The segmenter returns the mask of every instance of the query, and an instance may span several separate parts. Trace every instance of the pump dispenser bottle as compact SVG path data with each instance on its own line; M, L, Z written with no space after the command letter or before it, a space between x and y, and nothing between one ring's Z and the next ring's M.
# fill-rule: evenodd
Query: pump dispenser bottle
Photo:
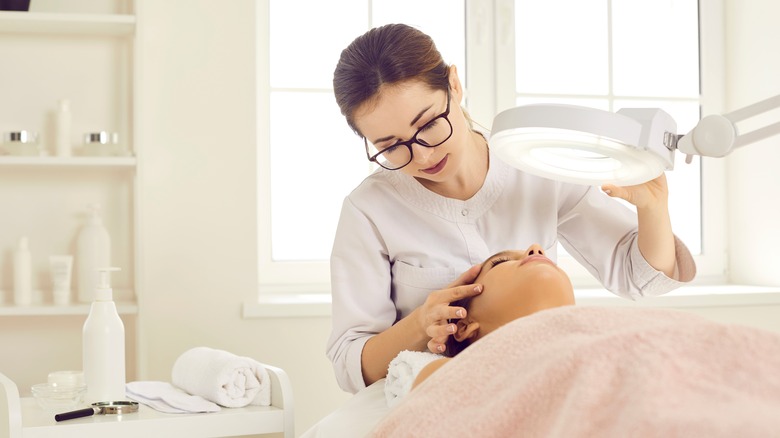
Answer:
M118 271L120 268L104 268L99 270L99 283L95 292L95 300L91 306L90 312L83 326L83 370L85 383L87 387L85 401L89 403L125 400L125 386L126 382L125 365L125 342L124 325L117 312L113 298L109 278L110 271Z
M95 292L98 282L98 269L110 266L110 237L102 222L99 212L100 204L89 204L90 215L88 221L80 230L77 240L76 266L78 294L79 301L87 303L93 301Z

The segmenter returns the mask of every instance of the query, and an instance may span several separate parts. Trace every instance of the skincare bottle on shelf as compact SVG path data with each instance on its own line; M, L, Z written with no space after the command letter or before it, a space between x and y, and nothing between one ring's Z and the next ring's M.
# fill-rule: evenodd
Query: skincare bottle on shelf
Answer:
M65 306L71 303L71 284L73 255L50 255L49 258L52 282L52 292L54 304L58 306Z
M85 402L89 403L125 400L125 386L126 382L125 365L125 336L123 323L117 312L109 280L110 272L120 270L117 268L103 268L98 270L99 274L99 283L95 292L95 300L91 306L90 312L83 326L83 365L84 380L87 387Z
M71 142L71 120L70 101L67 99L61 99L58 103L58 107L55 116L55 152L57 156L64 157L71 156L72 145Z
M29 242L27 236L20 238L18 245L13 255L13 272L14 294L14 301L16 305L30 305L32 302L32 277L31 254L29 248Z
M110 237L102 222L99 212L100 204L92 204L88 206L90 213L88 221L80 230L77 241L76 265L77 271L78 300L85 303L92 302L98 282L98 269L110 266Z

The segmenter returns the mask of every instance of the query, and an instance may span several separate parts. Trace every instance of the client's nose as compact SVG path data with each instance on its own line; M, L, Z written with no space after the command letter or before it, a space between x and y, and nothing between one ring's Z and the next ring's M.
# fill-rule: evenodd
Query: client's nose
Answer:
M544 255L544 253L542 247L538 244L533 244L528 248L527 252L527 256L538 255Z

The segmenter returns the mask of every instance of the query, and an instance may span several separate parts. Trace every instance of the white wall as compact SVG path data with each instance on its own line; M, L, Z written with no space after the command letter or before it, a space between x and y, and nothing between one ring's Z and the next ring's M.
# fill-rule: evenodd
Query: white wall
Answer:
M143 238L140 256L139 377L145 379L168 379L173 361L184 349L203 344L258 358L283 368L291 375L296 397L296 427L299 434L346 399L335 383L329 363L324 356L324 345L330 326L329 318L304 318L244 320L239 316L243 297L257 289L255 134L254 0L223 2L169 0L141 2L140 15L142 54L139 142L142 148L140 221ZM780 247L777 224L778 206L763 204L778 198L779 176L771 167L780 161L778 139L737 153L730 161L730 174L742 178L732 184L731 268L736 280L780 284L780 270L772 266L774 248ZM780 6L768 0L728 0L728 103L732 109L780 91L778 59L780 32L769 20L780 15ZM690 309L719 320L749 323L780 330L775 321L777 307Z
M190 347L205 345L252 357L282 367L290 375L294 389L298 433L338 405L346 396L338 389L323 350L331 323L327 318L244 320L240 315L243 299L257 290L257 262L255 132L254 0L233 0L229 2L168 0L139 2L139 30L142 55L138 127L141 156L139 230L143 237L139 261L139 348L139 379L169 380L171 368L177 356Z
M730 268L733 281L749 284L780 285L780 268L778 264L777 250L780 246L780 170L780 136L747 146L728 156L729 200L729 246ZM726 55L727 111L737 109L780 93L780 26L777 21L780 16L780 3L769 0L726 0L727 51ZM768 114L776 121L780 120L780 109Z

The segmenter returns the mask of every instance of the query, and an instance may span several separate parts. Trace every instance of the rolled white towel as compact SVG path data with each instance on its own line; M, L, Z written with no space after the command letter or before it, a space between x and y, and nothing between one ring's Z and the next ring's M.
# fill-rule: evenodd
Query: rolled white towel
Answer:
M389 363L388 373L386 378L384 391L388 406L392 407L398 403L407 393L411 391L412 385L416 377L425 366L432 361L443 357L442 355L426 352L403 350Z
M268 372L260 363L253 359L235 355L226 351L203 347L196 347L185 352L175 361L172 372L172 383L176 386L190 394L197 395L225 407L242 407L249 404L266 406L270 405L270 381Z

